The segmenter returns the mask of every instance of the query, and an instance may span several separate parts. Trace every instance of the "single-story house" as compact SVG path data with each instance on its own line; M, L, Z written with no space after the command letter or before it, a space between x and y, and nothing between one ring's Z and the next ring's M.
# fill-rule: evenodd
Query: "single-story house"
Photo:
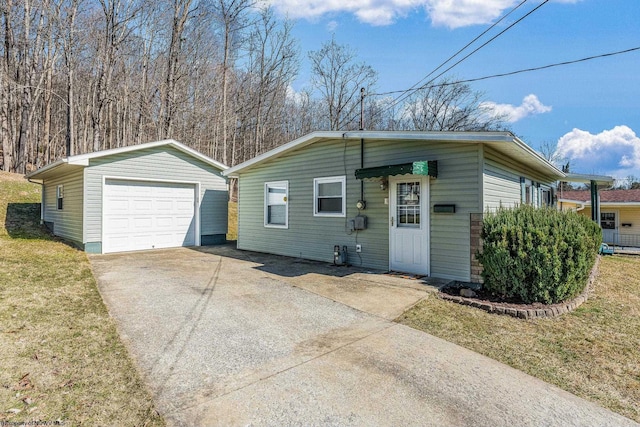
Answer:
M68 240L90 253L104 253L184 246L197 246L225 242L227 232L228 194L227 180L222 174L226 166L174 140L165 140L72 156L61 159L27 175L28 180L42 185L41 219L55 234Z
M614 189L599 191L599 220L603 233L603 239L604 243L626 246L640 247L640 189ZM558 194L558 207L563 210L573 210L590 217L592 216L590 190L566 190Z
M525 202L538 206L554 204L553 182L566 178L565 174L509 132L449 132L329 131L309 134L224 171L224 176L238 178L238 248L321 261L347 262L354 265L464 281L480 281L480 267L473 256L480 245L479 235L483 213L501 206L511 207Z

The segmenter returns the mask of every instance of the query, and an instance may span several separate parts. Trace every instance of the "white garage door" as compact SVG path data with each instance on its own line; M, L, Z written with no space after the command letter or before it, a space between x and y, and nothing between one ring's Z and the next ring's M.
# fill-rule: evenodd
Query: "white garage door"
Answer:
M184 246L192 246L196 244L195 185L189 184L133 181L106 179L104 188L103 209L103 253Z

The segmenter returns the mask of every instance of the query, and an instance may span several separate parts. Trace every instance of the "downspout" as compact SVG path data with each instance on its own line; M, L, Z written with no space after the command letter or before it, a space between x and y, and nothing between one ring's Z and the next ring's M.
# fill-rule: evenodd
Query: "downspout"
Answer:
M364 86L361 90L360 111L360 131L364 131L364 105L365 89ZM360 143L360 169L364 168L364 138L361 138ZM364 180L360 180L360 200L364 202Z
M41 186L41 212L40 225L44 225L44 213L45 199L44 184L43 180L42 182L31 181L33 180L31 178L27 178L27 181Z

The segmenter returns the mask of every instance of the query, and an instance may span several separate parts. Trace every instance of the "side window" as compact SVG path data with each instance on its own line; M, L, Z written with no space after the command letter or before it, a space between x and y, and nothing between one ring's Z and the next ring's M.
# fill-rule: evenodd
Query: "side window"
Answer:
M279 182L273 182L265 183L265 189L264 224L265 227L282 228L288 228L288 181L281 181Z
M314 178L314 216L346 217L346 176L339 176L337 177Z
M56 189L57 208L58 210L62 210L63 209L64 189L63 185L58 185Z
M521 204L533 204L533 186L531 180L526 179L523 177L520 178L521 188Z

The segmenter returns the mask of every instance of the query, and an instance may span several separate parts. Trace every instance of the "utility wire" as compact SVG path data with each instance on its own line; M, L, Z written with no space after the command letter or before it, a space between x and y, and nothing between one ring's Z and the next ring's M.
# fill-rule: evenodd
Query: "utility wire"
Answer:
M383 113L392 108L418 90L427 87L437 79L461 63L499 37L532 14L550 1L548 0L544 0L544 1L497 34L465 56L443 71L423 85L416 88L412 88L408 90L391 103L392 104L380 113Z
M573 60L555 63L508 72L463 80L458 80L449 82L433 84L428 86L422 86L422 88L430 88L453 85L457 84L474 82L497 78L510 76L528 72L538 71L542 70L584 62L633 52L640 51L640 46L623 50L606 53ZM401 90L379 93L369 94L369 96L381 96L407 92L406 88L405 90Z
M468 58L500 36L544 5L550 0L545 0L535 8L507 27L502 31L448 68L437 76L431 79L421 86L417 87L419 85L437 71L498 25L501 22L526 3L529 0L523 0L505 15L455 53L415 84L408 89L386 93L385 94L401 93L401 95L397 97L382 111L377 112L377 115L381 115L393 108L417 90L428 87L432 83L438 78ZM382 94L370 94L370 96L380 95ZM350 122L356 119L355 117L348 122Z
M452 55L430 72L424 77L405 91L410 91L418 86L441 68L451 61L457 56L477 41L494 28L501 22L508 17L527 2L529 0L522 0L519 4L493 24L480 34ZM399 91L393 93L399 93Z

